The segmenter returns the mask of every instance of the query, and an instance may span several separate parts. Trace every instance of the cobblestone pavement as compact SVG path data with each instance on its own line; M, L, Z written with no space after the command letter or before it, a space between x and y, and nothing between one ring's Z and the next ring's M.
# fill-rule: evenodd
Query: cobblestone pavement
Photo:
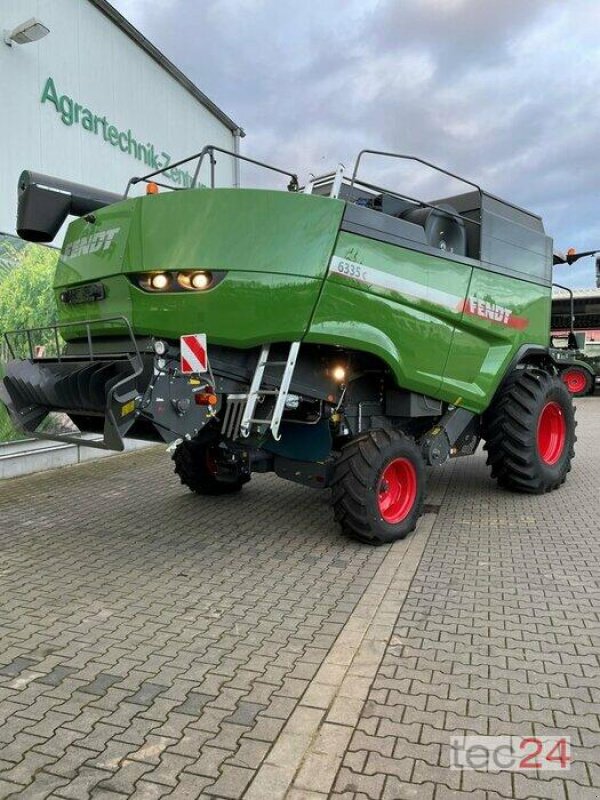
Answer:
M579 401L579 445L573 473L563 490L544 497L519 497L498 490L490 480L482 456L460 460L432 473L427 512L414 535L391 547L370 549L342 538L334 527L326 495L259 475L239 497L198 498L180 488L161 449L0 483L0 797L65 798L284 798L306 800L328 797L498 800L502 798L600 799L600 434L600 399ZM568 772L512 773L449 770L449 737L462 733L571 736L575 761Z

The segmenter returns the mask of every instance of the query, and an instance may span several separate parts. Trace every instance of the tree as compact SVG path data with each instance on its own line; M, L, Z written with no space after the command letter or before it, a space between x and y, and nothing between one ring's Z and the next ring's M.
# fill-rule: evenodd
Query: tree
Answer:
M20 253L27 244L27 243L13 236L0 234L0 283L20 262Z
M57 251L42 246L29 244L22 248L15 247L8 243L3 243L2 258L0 273L0 324L3 332L51 324L56 318L56 309L52 285L58 255ZM6 410L0 405L0 442L21 437L23 435L15 431L10 423ZM17 356L28 356L27 340L24 336L12 340ZM34 343L53 346L54 336L52 332L45 332L35 339ZM3 371L0 362L0 380Z
M6 273L0 284L0 320L4 331L43 326L53 323L56 318L56 308L52 286L53 278L58 256L56 251L46 247L29 244L20 251L15 251L15 266ZM34 344L48 344L54 339L51 331L41 337Z

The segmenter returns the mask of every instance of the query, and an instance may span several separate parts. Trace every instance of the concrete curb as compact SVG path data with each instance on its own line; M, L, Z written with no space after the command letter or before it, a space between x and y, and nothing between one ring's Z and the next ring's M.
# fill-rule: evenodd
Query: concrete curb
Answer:
M47 441L36 439L29 439L0 444L0 480L19 477L29 474L81 463L96 459L121 455L119 452L101 450L80 445ZM137 440L126 440L125 453L151 446L157 443ZM101 437L88 436L87 438L94 440Z

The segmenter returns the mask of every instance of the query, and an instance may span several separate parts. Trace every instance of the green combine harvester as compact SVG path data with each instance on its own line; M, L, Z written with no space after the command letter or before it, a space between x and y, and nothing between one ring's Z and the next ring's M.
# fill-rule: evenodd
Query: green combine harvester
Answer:
M51 242L69 214L78 217L68 228L55 276L58 323L50 328L5 333L11 354L0 394L15 424L31 435L120 450L125 436L168 441L180 480L199 495L226 495L239 491L255 472L269 472L314 488L330 488L335 517L347 534L373 544L392 542L413 530L423 509L427 468L444 464L450 458L473 454L483 439L493 477L505 488L537 495L560 487L569 471L576 441L573 405L549 346L553 249L540 217L482 191L479 186L414 157L368 150L360 153L350 179L342 171L311 180L301 191L295 175L211 146L173 166L196 160L193 188L159 192L160 171L131 180L123 196L25 171L19 181L18 233L26 241ZM424 202L358 178L365 155L415 161L467 185L464 193ZM213 188L216 156L239 158L286 175L288 191ZM80 431L54 436L38 430L50 412L64 412ZM196 185L202 164L210 164L211 187ZM145 196L128 197L132 185L147 185Z

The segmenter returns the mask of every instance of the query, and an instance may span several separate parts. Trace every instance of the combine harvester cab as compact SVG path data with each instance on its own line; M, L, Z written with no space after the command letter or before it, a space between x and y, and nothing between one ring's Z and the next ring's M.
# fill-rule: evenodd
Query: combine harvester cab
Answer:
M336 518L348 534L374 544L400 539L413 529L424 505L425 467L441 465L451 457L472 454L483 437L492 471L502 486L535 494L559 487L570 467L575 438L573 408L548 347L552 273L552 244L539 217L483 192L478 186L416 158L363 150L349 181L342 171L313 180L300 192L295 174L259 164L289 177L288 191L212 188L198 188L158 192L157 172L129 183L146 182L150 192L141 197L120 196L25 172L20 179L18 232L29 241L52 241L68 213L78 217L68 229L54 280L59 322L50 329L5 333L12 354L0 394L16 424L34 436L81 441L82 434L103 434L83 444L121 450L125 435L172 442L175 468L183 483L201 495L238 492L254 472L269 472L317 488L331 487ZM469 185L465 193L427 202L358 179L360 161L366 154L416 161ZM40 425L53 410L66 413L81 432L55 436L40 431ZM206 156L213 168L216 154L251 160L211 146L187 160L197 159L196 178ZM54 343L54 353L35 349L40 336Z

